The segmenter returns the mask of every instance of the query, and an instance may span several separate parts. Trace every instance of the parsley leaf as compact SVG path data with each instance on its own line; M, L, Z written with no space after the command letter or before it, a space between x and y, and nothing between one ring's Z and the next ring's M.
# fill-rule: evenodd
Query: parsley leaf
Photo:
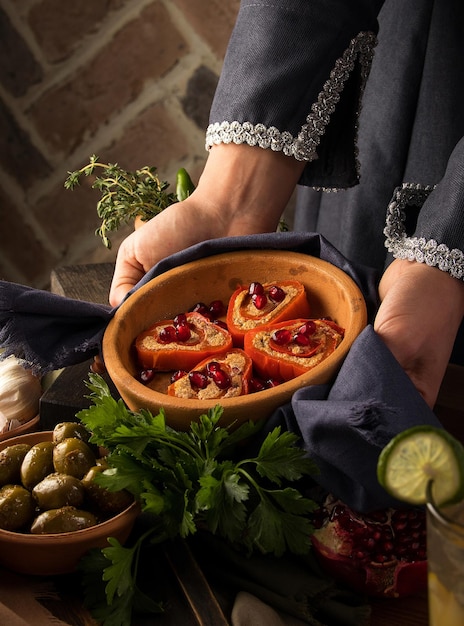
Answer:
M302 451L296 445L298 439L296 435L286 431L282 433L280 427L277 427L268 434L261 447L257 458L256 469L260 476L265 477L278 484L281 484L281 479L285 479L289 481L299 480L304 474L316 473L316 468L312 461L302 455Z

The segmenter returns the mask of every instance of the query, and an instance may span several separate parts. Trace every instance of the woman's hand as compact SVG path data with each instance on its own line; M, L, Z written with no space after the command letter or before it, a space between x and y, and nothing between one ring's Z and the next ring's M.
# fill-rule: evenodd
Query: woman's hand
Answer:
M211 237L210 221L203 211L204 207L195 203L194 194L186 200L170 206L151 220L145 223L123 240L119 248L117 256L115 270L112 281L109 300L112 306L117 306L128 292L144 275L152 266L165 257L193 244Z
M212 148L197 188L186 200L172 205L137 230L124 240L119 248L110 293L111 306L117 306L128 292L152 266L165 257L200 242L215 238L275 231L277 225L304 167L304 163L276 152L246 145L222 144Z
M382 301L375 320L374 327L408 375L429 406L433 408L451 353L458 329L464 315L464 283L437 269L424 264L397 259L392 262L383 275L379 288L380 297Z

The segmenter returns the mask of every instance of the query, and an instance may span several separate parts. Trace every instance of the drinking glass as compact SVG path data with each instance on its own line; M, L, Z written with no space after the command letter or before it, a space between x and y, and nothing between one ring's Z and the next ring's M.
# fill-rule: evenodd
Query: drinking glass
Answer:
M429 626L464 626L464 501L445 508L438 508L434 502L431 493L431 488L429 484L427 508L427 547L428 569L429 619Z

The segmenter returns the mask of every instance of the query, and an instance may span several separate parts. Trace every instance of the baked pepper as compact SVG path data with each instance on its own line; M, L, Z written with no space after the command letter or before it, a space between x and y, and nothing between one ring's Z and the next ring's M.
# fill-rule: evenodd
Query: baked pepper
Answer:
M179 370L191 370L195 365L209 356L223 353L232 348L232 339L228 331L196 312L181 313L173 319L158 322L138 335L135 342L135 347L139 364L142 368L162 371Z
M290 380L310 370L327 358L337 347L342 341L345 331L332 321L323 319L298 319L278 323L257 328L246 333L244 341L244 350L249 355L253 362L255 370L261 377L268 377L281 378L286 381Z
M170 384L167 391L168 395L182 398L207 399L220 399L240 396L248 393L250 381L252 374L252 362L249 356L241 349L232 349L222 355L208 358L199 363L190 372L180 372L174 375L175 380Z
M229 301L227 313L227 326L236 346L242 347L245 333L257 327L286 320L309 317L310 313L310 305L308 301L304 285L298 281L289 280L270 283L253 282L248 286L239 286L232 295Z

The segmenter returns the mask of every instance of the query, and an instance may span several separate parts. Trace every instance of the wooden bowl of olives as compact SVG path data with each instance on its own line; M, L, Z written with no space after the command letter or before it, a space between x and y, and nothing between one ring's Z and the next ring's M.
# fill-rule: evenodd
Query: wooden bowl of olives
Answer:
M82 556L91 549L106 547L108 537L114 537L123 544L129 536L139 512L139 508L130 494L123 492L112 493L102 488L93 481L94 474L105 468L105 462L99 451L88 442L88 433L80 423L64 422L56 426L54 430L31 433L0 442L0 566L21 574L49 576L73 572Z

